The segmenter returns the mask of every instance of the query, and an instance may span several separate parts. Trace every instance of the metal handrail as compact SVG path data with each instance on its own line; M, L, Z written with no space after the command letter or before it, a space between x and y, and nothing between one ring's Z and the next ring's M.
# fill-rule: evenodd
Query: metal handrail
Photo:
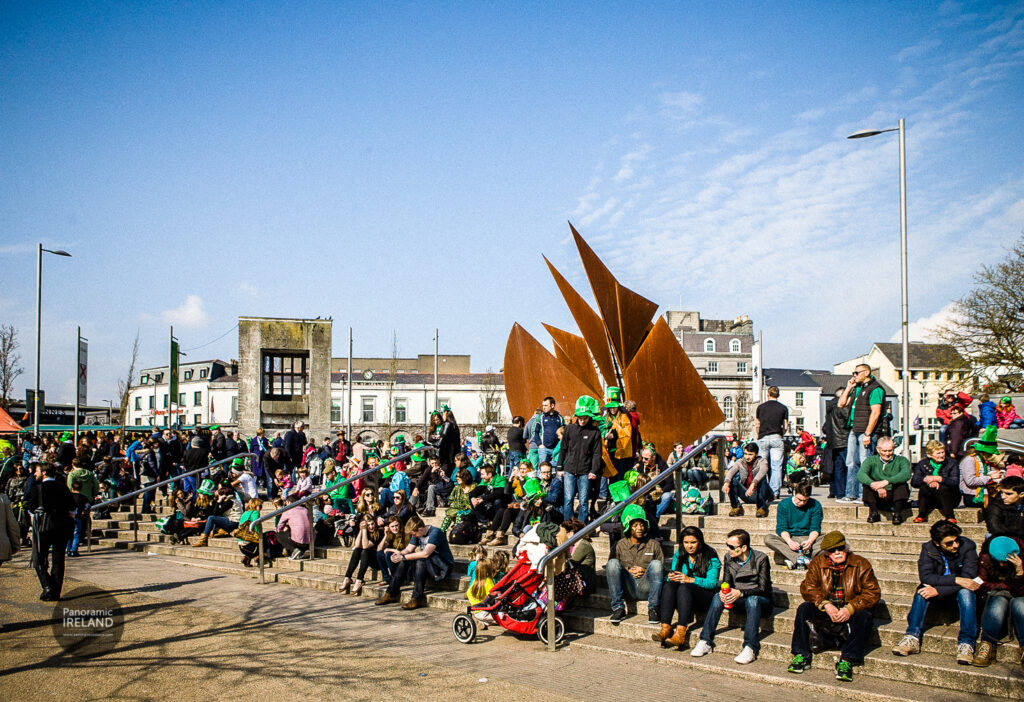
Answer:
M418 453L435 452L439 449L431 445L423 445L412 449L375 466L330 486L309 494L293 503L274 510L251 521L250 528L258 531L259 540L258 544L259 576L259 584L265 584L264 573L264 551L262 523L283 513L304 505L308 505L310 528L310 541L307 560L313 560L315 556L315 541L313 507L312 502L322 496L331 493L364 477L381 471L386 467Z
M711 445L726 438L721 435L712 435L693 447L678 460L620 502L616 503L601 516L585 526L564 542L548 552L538 563L536 569L539 573L544 573L546 567L550 572L546 573L547 586L548 650L555 650L555 606L550 606L554 601L554 577L553 568L554 558L564 553L578 542L596 530L603 524L611 519L619 512L619 508L630 503L652 491L655 487L672 475L695 456L698 455ZM679 506L677 500L677 516ZM681 526L677 521L677 528ZM721 465L719 471L721 475Z
M257 457L255 453L243 452L212 463L200 468L183 473L163 481L151 484L137 490L105 502L90 506L87 516L91 523L91 514L92 510L122 502L184 478L208 471L212 468L241 457ZM133 501L133 542L138 542L138 508L137 501ZM87 551L91 551L91 541L92 531L91 527L86 529L87 537Z
M1014 441L1000 437L997 438L996 442L998 447L1007 448L1012 450L1024 452L1024 443ZM969 448L975 443L981 440L980 437L974 437L967 440L964 445L965 449Z

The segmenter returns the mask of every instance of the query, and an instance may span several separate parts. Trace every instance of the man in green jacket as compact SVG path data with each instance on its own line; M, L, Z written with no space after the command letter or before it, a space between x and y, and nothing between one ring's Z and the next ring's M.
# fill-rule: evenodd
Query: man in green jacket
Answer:
M75 457L72 461L73 468L67 478L67 484L69 488L76 482L81 484L81 494L88 499L90 503L94 501L96 496L99 491L99 482L95 473L90 469L84 466L81 458Z
M900 525L904 520L904 514L909 498L909 483L912 473L909 461L905 457L895 455L893 441L888 437L881 437L876 444L877 455L870 456L864 460L857 475L858 480L863 486L863 503L869 507L868 523L880 522L879 508L893 508L893 525Z

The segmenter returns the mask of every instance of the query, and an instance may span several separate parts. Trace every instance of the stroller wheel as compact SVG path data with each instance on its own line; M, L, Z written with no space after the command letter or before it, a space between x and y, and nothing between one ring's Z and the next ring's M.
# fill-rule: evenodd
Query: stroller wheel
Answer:
M538 638L543 644L547 645L548 641L548 621L547 616L543 616L538 625L537 634ZM565 626L563 620L559 617L555 617L555 641L556 645L562 642L565 632Z
M474 640L476 633L476 621L473 616L465 613L456 616L452 622L452 628L455 638L461 643L468 644Z

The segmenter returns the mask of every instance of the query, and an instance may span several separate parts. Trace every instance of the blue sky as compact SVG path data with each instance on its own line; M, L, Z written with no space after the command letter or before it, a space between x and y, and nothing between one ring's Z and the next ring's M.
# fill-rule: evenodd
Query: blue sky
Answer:
M164 362L170 322L191 359L237 357L237 336L230 332L239 315L333 317L335 355L345 354L348 325L355 329L357 355L388 355L393 330L403 355L431 352L433 329L439 326L442 352L472 354L475 371L501 367L508 330L516 320L548 344L541 322L575 328L540 257L543 252L589 297L566 221L571 220L624 283L667 308L698 309L707 317L749 315L764 334L766 366L823 367L861 353L899 331L898 149L895 134L848 142L849 132L907 121L911 318L921 330L943 316L978 264L997 260L1024 229L1024 3L299 3L5 3L0 9L0 250L3 263L0 321L18 326L25 369L16 394L32 381L34 349L35 242L73 252L74 259L44 259L42 384L52 401L72 398L75 325L90 339L90 403L113 397L137 329L145 366Z

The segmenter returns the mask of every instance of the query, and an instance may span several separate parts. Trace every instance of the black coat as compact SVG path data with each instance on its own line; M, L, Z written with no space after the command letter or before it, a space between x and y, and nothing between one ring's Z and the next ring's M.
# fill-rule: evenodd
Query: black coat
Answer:
M1024 513L1019 504L1014 507L1007 506L999 495L994 495L990 497L988 506L984 510L986 526L989 533L993 536L1009 536L1024 539Z
M70 530L73 525L73 515L77 510L75 499L64 481L60 479L44 479L43 481L37 482L33 485L29 501L30 510L42 509L53 517L55 522L64 526Z
M948 562L951 575L944 575L946 563L944 559L940 548L930 540L923 544L918 562L919 579L922 585L930 585L936 589L941 597L956 594L961 587L954 582L956 577L975 578L979 573L979 559L976 544L968 538L960 536L961 544L957 557Z
M960 475L958 461L948 456L944 461L939 473L943 485L958 488ZM930 464L930 460L927 456L914 465L911 481L911 486L917 488L921 488L924 483L924 477L932 475L933 470Z
M827 402L825 420L823 424L823 432L826 439L827 446L834 451L845 451L848 443L849 430L846 426L849 416L848 408L840 407L835 400Z
M602 456L600 431L591 419L582 427L575 421L567 425L564 431L559 454L559 468L570 474L578 476L592 473L598 476L602 476Z
M286 433L283 439L284 443L283 451L287 457L290 466L293 468L301 467L303 452L308 442L304 433L298 431L293 428Z

